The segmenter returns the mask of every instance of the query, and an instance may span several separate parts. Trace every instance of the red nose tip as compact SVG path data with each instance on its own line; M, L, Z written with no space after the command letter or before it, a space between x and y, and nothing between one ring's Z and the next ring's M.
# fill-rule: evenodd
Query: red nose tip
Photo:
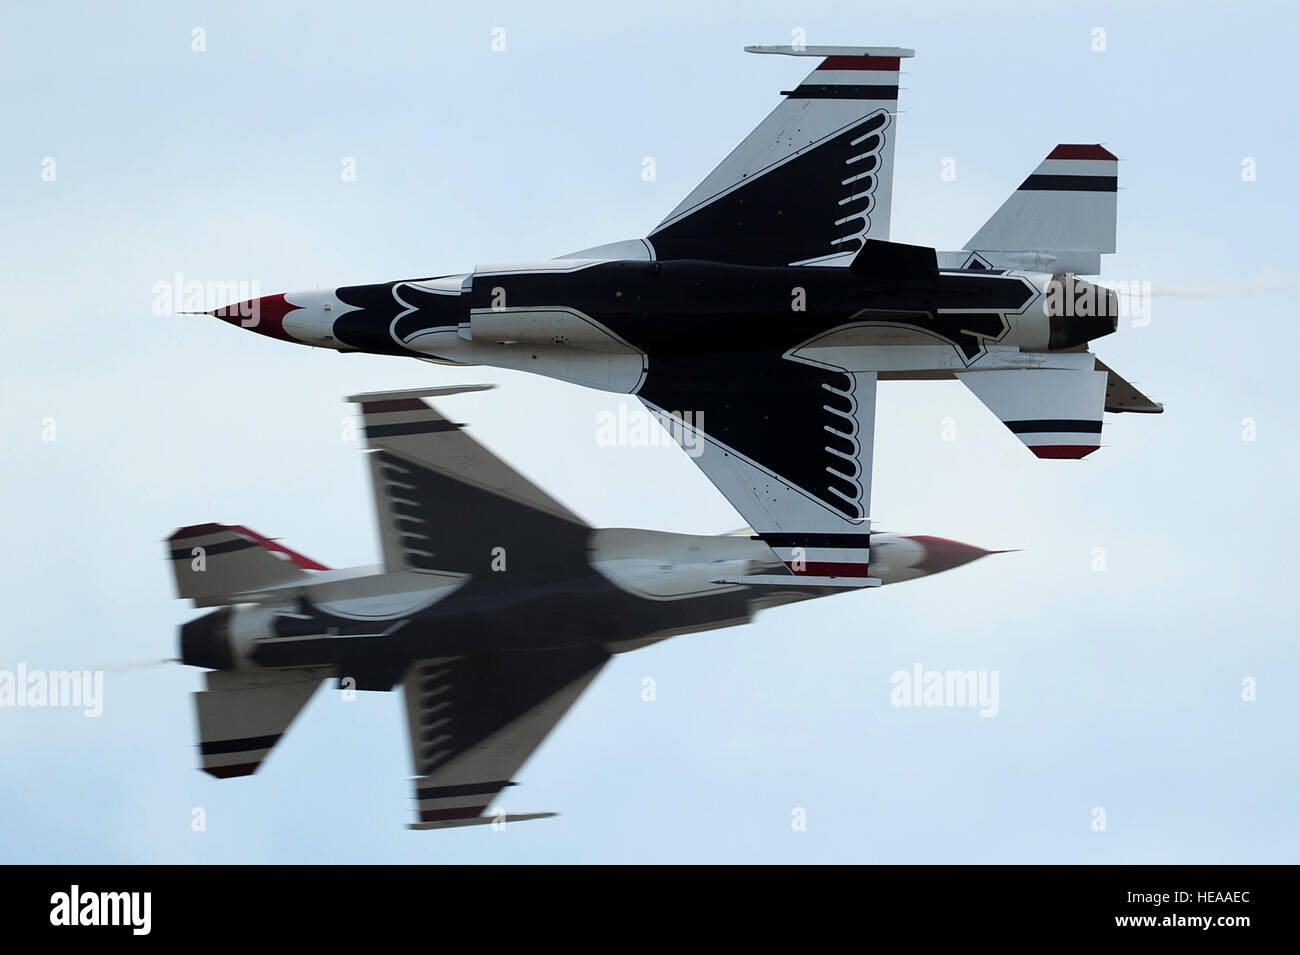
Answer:
M927 574L937 573L958 567L988 555L1004 551L991 551L971 545L943 538L922 535L907 538L920 544L925 550L925 558L915 567Z
M271 337L287 341L298 341L284 330L283 321L287 314L301 307L288 302L284 293L258 298L218 308L206 313L234 325Z

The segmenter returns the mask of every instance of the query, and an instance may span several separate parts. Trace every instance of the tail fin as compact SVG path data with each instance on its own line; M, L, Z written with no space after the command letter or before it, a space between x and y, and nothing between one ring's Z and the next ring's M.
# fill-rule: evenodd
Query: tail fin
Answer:
M993 266L1030 269L1060 273L1097 274L1100 270L1100 254L1115 252L1117 201L1117 157L1099 145L1063 144L1056 147L963 248L979 254Z
M866 237L888 239L900 60L914 54L909 49L853 47L746 47L747 52L822 57L820 64L794 89L783 92L784 99L648 237L659 260L694 258L754 265L827 264L858 251Z
M191 598L198 607L218 605L233 602L239 595L310 578L309 572L329 569L323 565L243 526L208 523L180 528L167 539L178 597Z
M213 671L205 674L207 689L194 694L198 724L199 745L203 771L219 778L248 775L255 772L330 671L326 668L299 668L273 671Z

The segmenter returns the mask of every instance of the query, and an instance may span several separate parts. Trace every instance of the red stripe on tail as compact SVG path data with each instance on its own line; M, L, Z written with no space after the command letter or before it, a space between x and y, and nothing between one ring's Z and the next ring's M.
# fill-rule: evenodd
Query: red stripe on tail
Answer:
M1109 160L1114 161L1118 158L1100 145L1072 144L1060 144L1049 154L1048 159L1071 160Z
M235 525L228 528L232 532L246 536L252 539L266 550L281 554L287 558L295 565L302 569L323 571L330 568L306 556L280 544L244 526Z
M1034 445L1029 448L1037 457L1048 459L1080 459L1097 450L1100 446L1094 445Z
M250 775L254 773L260 765L260 763L239 764L220 766L203 767L203 771L217 778L230 778Z

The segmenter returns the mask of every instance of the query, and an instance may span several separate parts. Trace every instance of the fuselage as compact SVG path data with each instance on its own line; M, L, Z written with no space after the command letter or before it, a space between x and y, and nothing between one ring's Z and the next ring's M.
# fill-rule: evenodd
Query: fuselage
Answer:
M748 623L761 609L842 592L838 588L805 586L793 577L788 585L742 583L785 571L766 544L745 533L728 536L704 536L616 528L590 530L578 560L569 548L556 547L556 559L543 566L474 573L385 573L373 566L315 573L308 581L269 589L182 626L182 662L219 669L330 667L361 689L390 690L412 660L509 651L538 651L597 643L612 652L625 652L672 636ZM989 553L981 549L935 538L877 534L872 537L872 568L884 585L945 571Z
M612 392L639 394L658 406L682 390L708 391L710 380L727 385L740 376L790 372L786 359L845 372L874 371L885 377L933 377L976 369L1053 368L1053 359L1115 329L1114 293L1071 277L1002 270L950 270L907 279L866 277L844 267L757 267L710 262L562 259L514 266L487 266L468 274L269 296L217 311L218 317L274 338L320 347L523 370Z

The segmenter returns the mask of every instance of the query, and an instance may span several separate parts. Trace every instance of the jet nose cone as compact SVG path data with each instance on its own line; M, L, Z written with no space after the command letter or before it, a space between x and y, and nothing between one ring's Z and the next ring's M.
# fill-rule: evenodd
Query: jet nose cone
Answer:
M230 324L285 341L298 341L284 329L284 316L301 307L288 302L285 293L257 298L211 310L204 313L220 319Z
M926 574L934 574L961 566L991 554L1000 553L1005 551L992 551L971 545L943 538L922 535L907 538L923 546L925 553L923 560L914 567Z

